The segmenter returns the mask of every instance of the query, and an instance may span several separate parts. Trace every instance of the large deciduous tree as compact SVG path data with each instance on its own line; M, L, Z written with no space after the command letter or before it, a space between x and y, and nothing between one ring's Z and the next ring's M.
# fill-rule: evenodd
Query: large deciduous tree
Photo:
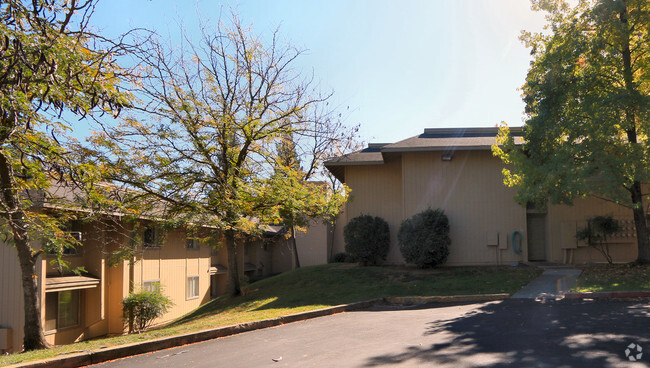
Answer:
M131 116L115 129L109 129L95 139L99 152L104 151L103 164L114 169L112 179L137 189L133 194L150 197L166 205L166 214L174 219L213 228L212 240L222 237L228 252L228 270L229 292L235 295L241 293L238 257L241 240L261 230L265 224L283 223L283 215L301 213L324 215L324 211L337 211L345 193L316 190L306 180L322 161L327 150L317 145L335 144L341 138L342 126L322 109L328 97L321 97L314 88L312 80L297 74L295 61L301 54L300 50L279 44L276 31L270 35L266 44L241 25L234 15L230 26L220 22L215 32L202 25L202 40L197 44L186 38L175 50L155 40L143 43L143 59L146 66L137 93L143 104L142 113ZM309 151L309 162L304 172L297 163ZM296 155L287 162L289 155Z
M646 0L582 0L572 7L563 1L533 0L533 7L548 13L546 31L539 34L523 33L522 40L530 47L533 58L523 90L527 119L523 131L525 144L516 148L506 126L500 133L503 148L495 147L494 151L511 167L504 170L506 184L519 186L518 198L523 203L530 201L571 204L575 198L591 196L608 200L628 207L633 211L638 243L638 262L650 262L645 203L647 195L644 190L650 178L650 113L650 3Z
M327 193L346 193L346 187L335 179L323 165L324 159L335 157L355 150L358 146L357 127L348 128L339 120L341 114L333 115L317 108L311 119L312 126L295 133L295 137L290 135L281 138L277 143L275 157L273 182L274 188L274 198L280 199L279 213L283 223L289 230L289 236L292 244L295 267L300 268L300 261L296 241L296 231L305 231L312 220L321 219L332 231L344 196L332 196Z
M85 115L97 110L116 114L127 101L126 96L117 90L119 71L113 59L120 47L88 32L87 24L94 7L94 1L22 0L4 0L0 6L0 142L0 232L8 244L15 246L22 273L22 284L25 315L24 336L24 349L29 350L46 347L41 318L36 267L38 257L46 250L60 255L60 247L71 246L76 241L61 229L71 214L64 211L56 215L33 209L35 193L39 199L48 199L49 188L54 184L81 185L99 174L92 166L84 162L70 149L66 135L73 127L62 118L62 114Z

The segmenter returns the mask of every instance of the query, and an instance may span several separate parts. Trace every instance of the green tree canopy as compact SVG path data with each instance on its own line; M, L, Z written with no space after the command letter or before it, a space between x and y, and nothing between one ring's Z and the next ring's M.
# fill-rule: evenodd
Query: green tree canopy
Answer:
M74 141L67 137L73 126L61 117L70 113L82 116L95 112L117 114L124 105L129 103L129 96L119 91L121 70L115 62L115 56L124 49L122 44L108 41L87 31L87 24L94 7L94 1L22 0L7 0L0 3L0 142L0 232L9 244L16 247L21 270L25 312L24 349L29 350L47 346L43 333L39 299L37 293L36 261L43 251L52 251L60 256L62 248L75 245L75 240L60 228L75 215L69 212L52 213L32 210L36 200L56 201L49 188L62 184L70 188L89 188L89 184L99 176L100 171L85 161L73 148Z
M111 178L137 189L136 195L148 196L166 205L166 213L175 219L216 229L211 236L216 240L223 239L228 251L229 291L234 294L240 293L239 268L237 258L239 239L261 232L265 225L282 223L293 214L321 214L328 211L337 212L346 191L313 190L314 186L306 181L316 170L331 146L348 136L341 125L324 107L329 96L320 96L310 79L294 72L294 62L303 52L290 46L282 46L277 40L277 32L271 35L266 45L234 17L229 27L221 23L213 33L203 25L201 43L195 44L186 39L183 44L174 50L154 38L144 42L142 58L146 66L136 92L142 98L144 114L137 114L124 119L123 124L94 139L99 151L104 152L101 163L113 169ZM297 163L303 159L305 170Z
M646 0L581 0L573 8L563 1L539 0L533 2L533 8L546 11L548 24L544 33L523 33L522 39L530 49L533 57L523 89L527 119L523 129L524 145L517 147L505 126L500 135L502 147L494 146L494 153L510 166L503 171L507 185L519 186L518 199L523 203L534 201L543 205L549 198L554 203L571 204L574 199L589 196L605 199L631 208L634 214L639 250L638 261L650 261L644 202L648 194L643 191L643 185L650 180L650 145L648 141L650 125L650 41L648 36L650 24L650 3Z

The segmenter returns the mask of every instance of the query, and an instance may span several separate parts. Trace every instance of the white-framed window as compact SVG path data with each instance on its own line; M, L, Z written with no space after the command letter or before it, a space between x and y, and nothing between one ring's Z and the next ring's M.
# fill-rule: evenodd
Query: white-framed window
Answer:
M144 281L142 285L142 290L152 292L156 291L160 291L160 280L151 280L147 281Z
M45 308L45 320L44 331L50 331L62 329L79 325L80 313L80 290L67 290L69 291L52 292L46 293Z
M199 297L199 276L191 276L187 278L187 299L194 299Z
M142 238L143 242L143 248L160 248L162 240L162 232L160 229L153 226L148 226L144 229Z

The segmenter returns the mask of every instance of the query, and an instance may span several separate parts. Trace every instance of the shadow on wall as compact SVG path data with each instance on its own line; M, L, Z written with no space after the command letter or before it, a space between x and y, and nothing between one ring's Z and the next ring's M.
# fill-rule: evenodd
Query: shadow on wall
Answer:
M650 359L650 334L647 328L650 322L649 304L645 302L634 304L627 302L608 301L595 303L588 301L550 301L543 303L510 299L500 303L489 304L473 313L460 318L430 323L425 334L440 334L444 341L430 346L408 346L400 353L372 357L364 366L369 367L402 364L442 367L475 366L507 367L516 366L557 367L617 367L629 363L624 351L631 342L643 347L643 355L639 366L644 366Z

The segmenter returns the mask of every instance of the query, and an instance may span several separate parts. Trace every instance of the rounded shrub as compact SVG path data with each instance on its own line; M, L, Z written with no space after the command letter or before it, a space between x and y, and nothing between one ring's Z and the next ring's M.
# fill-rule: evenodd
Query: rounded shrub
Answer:
M343 252L339 252L341 253L337 253L332 256L331 263L347 263L352 262L352 258L347 254Z
M150 326L155 319L163 315L173 304L169 298L163 295L158 284L153 290L142 290L138 292L129 294L122 302L124 318L129 327L129 333L136 331L139 332L144 330Z
M436 266L442 264L446 261L449 254L449 246L451 242L449 235L449 223L447 217L441 209L429 209L414 215L414 216L402 222L398 234L398 241L401 253L406 262L414 264L420 268L427 268Z
M381 260L385 260L389 250L390 242L389 226L387 222L381 218L368 215L363 215L354 218L345 226L344 231L345 251L354 261L359 262L364 265L372 265L376 264Z

